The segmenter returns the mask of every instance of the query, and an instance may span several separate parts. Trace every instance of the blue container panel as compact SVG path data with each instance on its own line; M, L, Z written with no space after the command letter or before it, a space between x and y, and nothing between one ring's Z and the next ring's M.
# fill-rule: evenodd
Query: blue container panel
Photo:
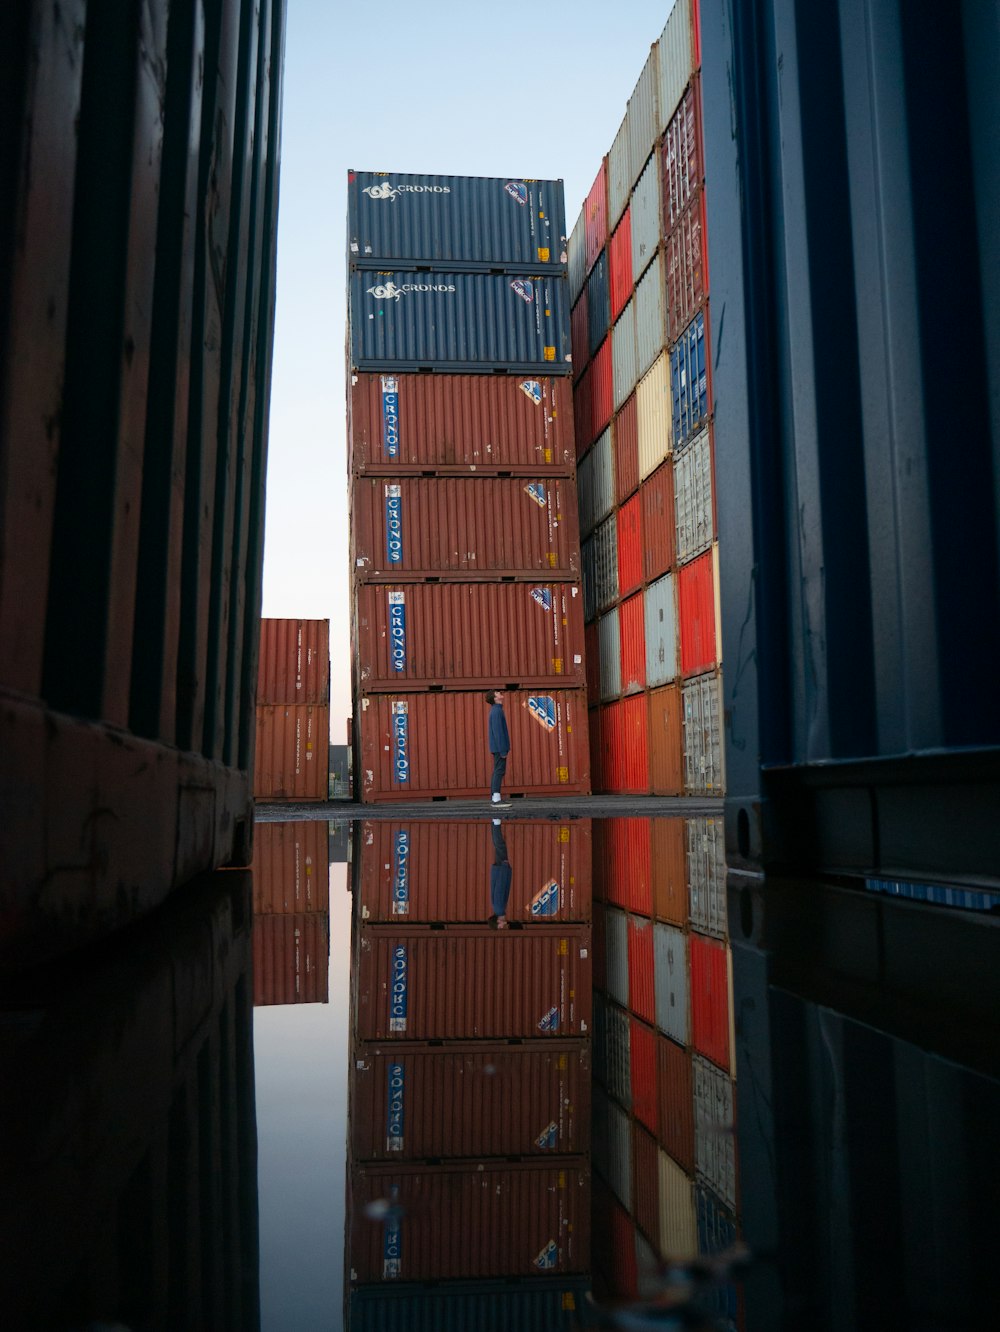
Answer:
M673 446L676 453L708 418L708 400L705 345L704 313L700 312L680 336L671 355L671 375L673 418Z
M606 250L601 253L587 281L589 354L593 356L609 331L610 319L610 302L609 271Z
M737 1229L732 1216L711 1190L699 1185L695 1189L697 1223L698 1249L699 1255L708 1256L731 1250L737 1239ZM702 1293L701 1301L704 1308L733 1320L737 1317L737 1291L734 1283L720 1284L710 1293Z
M540 265L565 266L567 246L563 185L561 181L400 174L349 171L348 176L348 260L355 266L391 268L417 262L447 268L457 265L504 266L527 272L536 271Z
M526 277L479 273L380 271L351 274L349 318L353 367L362 370L398 370L443 369L476 372L504 371L567 374L571 368L568 290L564 277Z
M552 1332L596 1325L588 1297L589 1282L584 1279L565 1279L555 1282L539 1277L515 1283L494 1281L441 1283L430 1287L412 1284L358 1288L350 1293L349 1332L466 1332L470 1328L480 1332L505 1332L516 1327L521 1332Z

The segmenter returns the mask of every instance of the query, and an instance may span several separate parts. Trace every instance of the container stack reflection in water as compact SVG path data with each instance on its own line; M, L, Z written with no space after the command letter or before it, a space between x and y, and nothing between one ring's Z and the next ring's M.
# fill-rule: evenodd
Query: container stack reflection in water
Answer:
M324 820L258 824L255 830L254 855L253 1006L328 1002L329 940L329 824Z

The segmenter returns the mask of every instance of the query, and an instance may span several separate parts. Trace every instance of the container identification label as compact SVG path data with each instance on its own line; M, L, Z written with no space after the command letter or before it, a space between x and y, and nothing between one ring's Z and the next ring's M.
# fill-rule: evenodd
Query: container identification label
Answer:
M401 1274L402 1265L401 1242L401 1214L398 1205L398 1188L394 1186L390 1191L390 1205L387 1211L384 1226L383 1249L383 1279L397 1279Z
M402 521L401 485L389 483L385 487L386 533L386 554L389 564L398 564L402 562L403 556Z
M406 670L406 618L405 595L404 591L389 591L388 596L389 646L391 668L395 671L402 672Z
M390 1011L389 1032L405 1032L407 1028L408 982L408 958L406 945L399 944L394 946L392 954L391 971Z
M543 587L533 587L530 594L532 599L545 611L551 611L552 605L552 595L550 589Z
M540 382L536 380L525 380L520 383L519 387L536 405L540 405L542 401L542 388Z
M535 1140L535 1145L543 1150L552 1150L557 1146L558 1136L558 1129L557 1124L553 1121L547 1126Z
M392 888L392 902L391 909L393 915L409 915L409 888L408 884L410 844L409 833L407 829L400 829L396 832L394 848L394 872Z
M535 1259L534 1264L539 1270L549 1270L553 1269L557 1266L558 1250L555 1240L550 1240Z
M534 298L534 291L532 282L524 278L516 278L510 284L511 289L523 300L527 303L532 303Z
M537 504L541 507L546 507L547 503L547 498L546 489L543 483L539 482L530 482L524 488L526 494Z
M387 1072L387 1106L386 1147L387 1151L402 1151L404 1144L404 1069L400 1063L390 1063Z
M408 741L408 701L392 701L393 776L396 783L407 783L409 778Z
M395 377L382 376L381 380L383 433L383 446L387 456L391 458L397 458L399 454L399 404L398 381Z
M529 714L532 718L550 732L555 729L557 720L555 700L550 696L529 696L527 700L527 706Z
M530 904L530 911L532 916L538 918L556 916L559 906L559 884L555 879L551 879L535 894Z
M543 1032L554 1032L558 1030L560 1024L559 1019L559 1010L557 1005L554 1005L539 1021L537 1025L539 1030Z

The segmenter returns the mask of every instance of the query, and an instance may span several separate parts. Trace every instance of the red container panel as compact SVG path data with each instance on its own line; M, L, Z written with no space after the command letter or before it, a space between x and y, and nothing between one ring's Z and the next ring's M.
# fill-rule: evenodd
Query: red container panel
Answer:
M644 581L650 582L666 573L674 562L675 540L675 523L672 462L668 459L640 487L642 518L644 565Z
M616 1199L612 1199L610 1214L611 1246L611 1270L609 1276L612 1293L623 1299L634 1300L638 1298L638 1279L634 1221Z
M559 926L500 932L481 926L457 926L445 931L432 931L420 926L372 926L361 930L357 964L356 1036L361 1040L497 1039L588 1035L591 1027L590 927Z
M630 694L646 687L646 652L644 618L644 599L641 591L619 604L619 630L621 649L621 686L623 694Z
M650 830L650 820L638 818L611 818L595 822L594 843L595 877L599 875L606 886L606 894L609 901L632 911L649 915L651 910L651 882L652 876Z
M690 940L691 1038L694 1049L728 1072L730 1067L730 1052L729 993L727 945L691 932Z
M326 1003L328 999L329 919L326 913L313 912L282 915L261 915L254 918L252 932L253 966L253 1003L255 1007L309 1003Z
M592 365L593 385L593 412L592 425L595 438L600 435L612 419L613 407L613 370L611 337L607 336L595 354Z
M634 1017L630 1020L630 1071L633 1114L655 1134L659 1125L659 1096L657 1084L658 1069L657 1060L656 1033L652 1027Z
M328 705L259 705L256 709L256 741L253 785L255 799L327 800L329 795L329 750L330 738Z
M329 911L329 828L325 819L280 823L260 823L255 826L253 852L253 903L255 915Z
M651 1024L655 1023L655 1014L653 926L652 920L643 916L637 916L630 913L628 917L628 966L629 1006L632 1012Z
M358 373L353 376L349 394L349 445L352 470L359 473L375 470L382 474L431 469L438 472L517 468L533 471L551 468L566 471L573 465L574 447L570 385L560 377L533 379L511 375Z
M603 790L613 793L649 793L648 730L648 709L647 694L638 694L605 707L601 713L601 761Z
M429 796L487 796L493 766L487 743L488 706L482 693L437 693L373 694L361 699L360 736L362 801L369 802ZM504 793L568 794L589 792L589 754L584 690L538 693L516 691L503 695L511 746L504 786Z
M710 669L716 664L715 602L712 552L709 550L677 571L679 626L681 669L684 675L697 674Z
M669 236L704 180L704 170L701 125L700 77L694 76L664 134L662 146L664 236Z
M632 1182L632 1197L635 1220L639 1229L649 1242L655 1253L659 1253L659 1170L658 1149L655 1137L640 1125L633 1125L632 1134L633 1169Z
M589 307L586 287L584 287L578 300L571 313L571 337L573 373L574 380L579 380L589 360Z
M643 579L643 558L641 528L641 501L639 495L635 495L618 509L616 517L617 527L619 578L619 593L623 598L641 586ZM627 691L624 659L622 665L622 688ZM645 680L645 649L643 649L642 675Z
M568 1154L590 1151L590 1056L587 1042L545 1042L515 1047L486 1047L475 1042L444 1047L410 1043L390 1046L358 1045L352 1057L350 1097L351 1148L355 1162Z
M611 313L612 324L624 309L634 289L632 265L631 240L630 207L626 209L610 240L608 248Z
M666 244L666 290L668 343L673 344L692 320L707 296L707 231L705 215L704 190L699 190L681 216Z
M600 697L600 670L598 624L596 620L585 626L584 634L586 675L588 704L598 704ZM592 781L596 780L592 769Z
M589 273L605 245L607 238L607 194L606 177L607 159L603 158L584 205L585 245L585 271Z
M693 1096L692 1064L690 1052L663 1035L656 1034L659 1123L658 1132L660 1141L669 1155L688 1172L693 1174L695 1169L694 1113Z
M593 426L594 415L593 410L593 386L592 365L588 365L573 390L576 458L580 459L593 442L596 436Z
M576 586L565 583L515 582L412 583L408 584L358 583L355 587L355 650L360 688L363 692L438 685L483 689L498 682L526 686L581 687L585 684L583 598Z
M413 923L480 922L490 917L490 868L494 862L494 843L488 822L413 821L379 820L362 824L360 862L355 871L356 908L364 921ZM587 921L590 916L591 880L591 821L586 819L563 822L558 820L504 822L502 831L512 872L512 885L507 914L511 920L535 921L558 920Z
M398 580L401 575L463 574L485 576L552 573L575 574L579 571L579 525L575 482L569 478L437 477L355 477L352 481L352 514L351 531L354 573L360 579Z
M632 393L614 419L613 443L615 472L616 498L620 506L639 486L638 433L636 395Z
M541 1268L553 1274L589 1271L590 1180L586 1161L568 1157L565 1162L533 1161L513 1165L482 1162L433 1165L377 1164L352 1169L349 1252L351 1282L412 1281L506 1277L537 1277ZM376 1205L391 1198L397 1205L388 1218L378 1219Z
M327 704L329 700L330 674L329 620L312 620L263 618L261 622L257 702L273 704Z

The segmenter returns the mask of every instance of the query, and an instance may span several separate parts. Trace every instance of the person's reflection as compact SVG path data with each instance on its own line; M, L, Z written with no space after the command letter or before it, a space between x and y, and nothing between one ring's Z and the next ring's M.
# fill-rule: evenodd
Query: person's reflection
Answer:
M506 913L512 884L512 870L500 819L492 819L491 830L494 852L494 862L490 868L490 888L491 914L488 919L488 925L493 929L503 930L509 927Z

